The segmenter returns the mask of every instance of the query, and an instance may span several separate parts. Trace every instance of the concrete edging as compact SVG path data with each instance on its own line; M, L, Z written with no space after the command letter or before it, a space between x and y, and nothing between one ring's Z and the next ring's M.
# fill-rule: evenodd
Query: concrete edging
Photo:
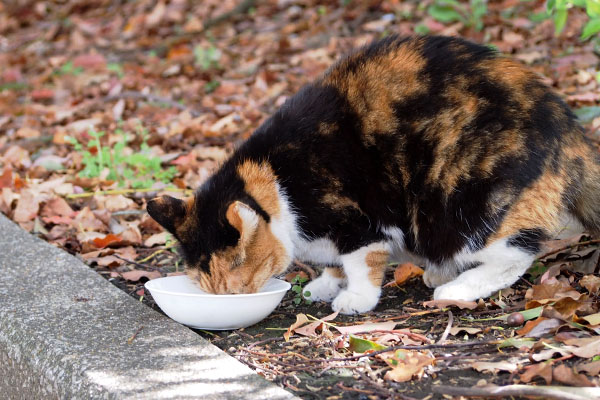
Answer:
M142 304L112 285L76 258L28 233L0 214L0 346L0 397L10 399L61 398L160 399L191 398L214 399L295 399L294 395L266 380L192 331ZM130 345L126 342L140 326L144 326Z

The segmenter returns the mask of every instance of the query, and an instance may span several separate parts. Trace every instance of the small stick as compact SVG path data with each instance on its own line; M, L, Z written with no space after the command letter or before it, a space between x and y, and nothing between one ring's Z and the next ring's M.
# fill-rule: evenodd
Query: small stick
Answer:
M147 270L147 269L154 270L159 270L159 268L145 265L143 264L141 264L135 261L124 258L115 253L113 256L127 263L132 264L136 266L140 267Z
M144 326L140 326L136 331L127 341L128 344L131 345L133 341L139 333L140 333Z
M581 246L585 246L600 243L600 239L595 239L591 240L580 242L562 247L558 249L549 252L537 258L536 260L540 260L545 258L549 256L560 252L566 250L576 247Z
M450 332L453 322L453 316L452 312L448 309L448 322L446 328L438 342L438 344L443 344L446 340Z

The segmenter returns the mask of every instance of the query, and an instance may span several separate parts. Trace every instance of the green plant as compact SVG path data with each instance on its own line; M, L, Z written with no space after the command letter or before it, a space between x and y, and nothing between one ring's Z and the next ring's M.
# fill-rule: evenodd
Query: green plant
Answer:
M600 0L547 0L546 5L546 11L553 19L555 27L555 32L557 35L562 32L566 24L569 9L577 7L585 10L588 17L589 18L581 33L581 40L586 40L596 35L600 32Z
M108 63L106 68L109 71L116 73L119 78L122 78L124 75L124 73L122 65L118 63Z
M54 72L58 75L78 75L82 73L84 68L80 67L75 67L73 63L73 61L68 61L59 68Z
M212 80L208 82L204 85L205 93L211 93L215 90L220 86L220 82L216 80Z
M125 152L129 140L128 135L119 129L114 132L120 136L120 140L113 147L103 146L101 138L106 134L101 131L89 130L91 138L85 146L72 136L67 139L82 156L83 169L78 175L90 178L99 177L108 168L108 174L105 179L118 181L120 187L128 184L135 189L150 187L157 181L169 182L178 174L175 167L162 168L160 157L152 156L147 141L147 130L139 128L138 133L142 138L139 152Z
M469 0L468 4L463 4L456 0L435 0L433 4L427 9L428 14L436 20L443 23L461 22L468 27L472 27L478 31L483 30L483 17L487 11L487 0Z
M292 286L292 290L295 294L294 295L293 301L297 306L304 300L305 304L310 304L313 302L307 298L311 295L310 291L303 291L303 286L308 280L308 278L300 276L301 275L297 275L291 280Z
M207 70L211 68L220 68L219 61L222 55L221 51L212 45L207 48L198 45L195 46L193 51L196 65L200 66L203 70Z

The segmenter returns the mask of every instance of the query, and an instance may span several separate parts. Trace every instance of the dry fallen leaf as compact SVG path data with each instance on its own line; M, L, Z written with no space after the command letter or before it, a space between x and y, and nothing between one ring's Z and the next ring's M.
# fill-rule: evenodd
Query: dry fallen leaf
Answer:
M480 372L491 372L495 373L499 371L503 371L514 372L518 370L519 368L518 364L513 362L508 361L490 362L476 361L471 364L471 367Z
M424 271L419 267L411 263L402 263L395 268L394 275L394 281L387 283L384 287L394 286L392 285L401 286L407 281L415 277L423 275Z
M472 310L478 307L478 303L473 301L451 300L439 299L441 300L432 300L423 302L423 306L431 308L445 308L451 306L455 306L461 309L467 309Z
M534 378L538 376L544 379L548 386L552 381L552 364L549 362L543 362L541 363L535 364L528 367L527 368L524 373L520 375L520 380L523 382L528 383Z
M593 275L585 275L580 281L581 286L585 287L591 295L592 294L597 294L600 287L600 277Z
M392 369L384 375L384 380L391 380L397 382L405 382L409 381L415 377L420 378L424 372L425 367L434 364L435 359L428 353L409 350L398 350L392 355L386 354L382 357Z
M137 282L141 280L139 279L146 278L149 280L159 278L163 275L158 271L133 270L131 271L125 272L121 274L123 278L127 279L128 281Z
M595 386L585 375L577 373L571 368L564 364L560 364L554 368L552 376L554 380L571 386L575 386L588 387Z

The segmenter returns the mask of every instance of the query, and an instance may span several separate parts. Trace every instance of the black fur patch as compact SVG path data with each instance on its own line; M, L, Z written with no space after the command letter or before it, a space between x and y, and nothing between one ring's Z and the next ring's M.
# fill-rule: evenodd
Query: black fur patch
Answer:
M519 234L511 237L507 243L510 246L517 247L528 253L533 254L539 253L540 249L540 242L549 238L541 229L533 229L526 229L520 230Z

